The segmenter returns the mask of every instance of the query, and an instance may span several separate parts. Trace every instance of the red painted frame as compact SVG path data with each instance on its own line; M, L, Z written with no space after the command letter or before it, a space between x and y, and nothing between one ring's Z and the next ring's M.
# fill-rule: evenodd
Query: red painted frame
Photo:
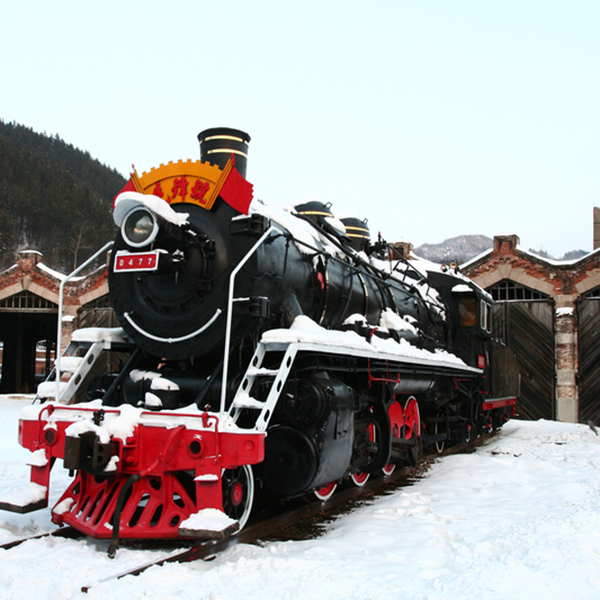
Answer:
M141 479L133 484L120 516L119 535L121 539L178 538L178 525L189 516L205 508L223 509L221 475L223 470L263 462L265 434L235 429L222 430L218 416L211 413L143 412L127 440L111 437L118 459L116 471L98 477L79 469L73 482L53 508L52 519L56 524L68 524L94 538L110 538L112 534L112 520L120 490L133 475L140 475ZM64 458L67 428L76 421L89 420L97 408L57 405L50 403L39 412L37 419L21 419L19 423L19 443L33 452L42 449L47 460L46 466L32 466L31 481L49 488L50 472L55 458ZM105 409L107 414L121 413L119 408ZM62 420L61 411L72 413Z

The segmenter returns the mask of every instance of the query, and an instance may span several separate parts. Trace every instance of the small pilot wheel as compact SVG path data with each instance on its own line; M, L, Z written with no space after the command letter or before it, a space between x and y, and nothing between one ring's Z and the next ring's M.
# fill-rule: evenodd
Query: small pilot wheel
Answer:
M242 530L248 519L251 513L254 497L254 480L252 470L249 465L244 465L233 469L224 469L222 475L223 510L227 516L238 521Z
M382 468L382 473L383 471L384 476L388 477L394 473L396 467L395 463L388 463L387 465Z
M440 421L436 420L434 427L434 434L437 435L442 433L445 427ZM436 441L435 444L436 451L440 454L444 451L445 447L445 440L440 441Z
M353 484L357 486L357 487L361 487L365 485L369 478L369 473L359 472L350 475L350 478Z
M337 482L333 482L314 490L314 494L318 500L325 501L331 498L337 487Z

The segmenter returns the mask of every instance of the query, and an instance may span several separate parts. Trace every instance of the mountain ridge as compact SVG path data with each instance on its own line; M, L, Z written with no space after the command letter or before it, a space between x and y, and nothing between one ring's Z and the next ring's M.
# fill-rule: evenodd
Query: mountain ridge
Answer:
M55 270L70 272L108 241L114 238L116 230L112 217L112 199L127 182L117 171L102 164L88 153L72 146L57 136L47 136L15 122L7 123L0 119L0 269L4 269L15 262L17 253L22 250L37 250L44 255L44 263Z
M461 235L446 239L442 242L435 244L426 243L414 248L413 251L417 256L436 263L444 263L457 262L459 265L469 261L493 247L493 239L484 235L478 234L476 235ZM581 250L573 250L566 253L563 257L555 258L545 251L530 249L527 251L544 259L557 260L576 260L588 254L588 252Z

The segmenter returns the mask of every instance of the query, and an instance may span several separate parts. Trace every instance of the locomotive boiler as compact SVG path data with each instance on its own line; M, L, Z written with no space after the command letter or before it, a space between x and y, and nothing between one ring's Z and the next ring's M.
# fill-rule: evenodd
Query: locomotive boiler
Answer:
M514 390L490 388L495 353L491 332L491 298L455 268L440 268L406 259L380 238L372 241L366 221L356 218L336 219L329 204L311 199L286 210L251 201L252 186L245 180L249 135L237 130L217 127L200 133L201 160L173 162L132 178L115 202L114 217L119 230L111 253L109 276L110 299L122 329L77 330L63 360L72 375L57 398L48 385L20 420L19 442L32 451L32 495L21 505L4 501L0 507L24 512L47 506L50 469L58 457L75 478L52 510L52 519L99 538L219 537L233 533L247 522L257 491L288 499L309 493L325 500L342 481L361 486L371 474L390 474L398 464L415 463L424 447L457 443L499 425L515 412Z

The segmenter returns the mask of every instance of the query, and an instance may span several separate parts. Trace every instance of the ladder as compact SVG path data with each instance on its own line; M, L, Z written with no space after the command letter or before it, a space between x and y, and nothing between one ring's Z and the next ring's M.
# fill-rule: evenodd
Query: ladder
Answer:
M63 365L61 369L61 374L70 374L69 382L63 381L60 382L58 399L56 397L56 369L53 369L45 381L38 386L36 399L52 399L64 404L70 404L77 392L81 383L92 369L100 356L102 351L107 346L107 342L81 342L77 344L78 356L74 356L73 342L68 346L62 357Z
M280 353L284 349L278 368L263 368L263 363L266 355L273 350L264 343L259 342L240 385L237 390L227 414L236 422L243 410L255 411L256 419L253 430L263 434L266 430L284 385L292 368L299 346L299 342L292 342L284 344L279 344L273 349ZM265 378L270 388L264 401L253 398L250 394L257 377Z

